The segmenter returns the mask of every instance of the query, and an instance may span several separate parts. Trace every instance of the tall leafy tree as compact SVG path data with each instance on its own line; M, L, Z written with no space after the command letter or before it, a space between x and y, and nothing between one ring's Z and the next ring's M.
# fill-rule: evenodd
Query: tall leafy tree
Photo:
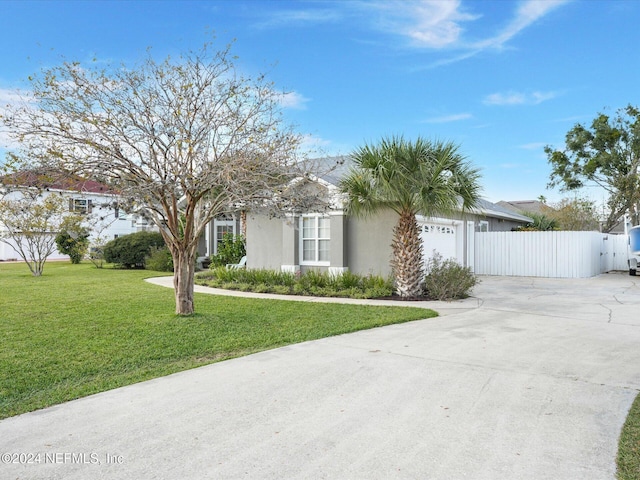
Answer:
M459 152L459 147L451 142L431 141L420 138L412 142L400 137L383 138L377 145L364 145L350 155L354 163L353 168L340 184L341 191L346 195L345 209L348 213L358 216L367 216L388 208L395 211L399 217L393 232L391 267L395 278L396 289L401 298L420 295L424 278L423 263L423 249L416 215L420 214L428 217L454 214L474 207L480 195L479 171L471 166Z
M218 214L254 205L263 208L281 208L274 200L296 202L297 195L283 195L292 185L291 180L305 174L296 152L301 138L283 123L280 108L282 97L262 75L251 79L237 72L229 47L215 52L208 43L200 50L157 62L151 55L141 64L130 68L118 66L104 68L67 61L32 78L30 95L22 106L13 106L3 119L17 139L33 151L39 151L43 161L55 163L56 167L107 183L120 193L122 206L151 218L162 234L173 258L176 314L194 313L194 269L199 239L206 225Z
M560 230L577 231L598 231L600 227L600 219L595 202L587 198L576 197L574 198L564 198L559 202L551 204L551 207L547 213L547 215L557 221Z
M549 146L545 147L545 152L552 167L549 186L554 187L558 186L567 191L576 190L592 182L605 189L609 196L607 203L609 212L602 229L606 232L611 231L626 212L631 213L633 224L640 224L640 110L630 105L617 111L616 115L612 118L604 114L599 114L588 127L577 123L566 135L564 150L556 150Z

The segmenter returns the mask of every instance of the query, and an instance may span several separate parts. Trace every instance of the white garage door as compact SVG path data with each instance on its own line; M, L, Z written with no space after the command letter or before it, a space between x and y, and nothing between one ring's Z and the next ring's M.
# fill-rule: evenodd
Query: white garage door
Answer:
M423 244L423 249L425 261L432 257L434 250L440 253L444 259L452 258L457 259L456 251L457 241L457 228L455 225L434 223L420 223L421 231L421 237Z

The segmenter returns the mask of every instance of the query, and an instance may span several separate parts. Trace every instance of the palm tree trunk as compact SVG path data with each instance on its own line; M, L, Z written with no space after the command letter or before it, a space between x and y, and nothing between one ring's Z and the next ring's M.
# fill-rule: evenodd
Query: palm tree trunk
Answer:
M392 246L393 257L391 263L392 268L395 279L397 292L399 296L404 298L418 296L422 294L422 288L424 281L423 262L423 250L420 232L414 212L402 212L397 224L394 228Z

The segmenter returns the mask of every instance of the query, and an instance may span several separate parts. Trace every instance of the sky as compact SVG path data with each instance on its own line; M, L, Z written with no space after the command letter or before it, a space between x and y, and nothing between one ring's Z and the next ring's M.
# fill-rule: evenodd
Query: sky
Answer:
M195 49L212 40L221 49L231 42L238 69L249 76L264 73L284 95L283 115L305 139L305 146L316 155L347 155L358 147L394 135L456 142L467 159L482 172L483 196L491 201L536 199L543 194L550 203L575 194L546 189L551 170L543 146L564 149L564 136L577 122L587 126L600 113L612 114L629 104L640 106L640 0L393 0L291 1L265 0L169 1L23 1L0 0L0 103L9 102L16 88L28 90L27 76L66 60L133 66L145 57L148 47L157 59ZM594 187L579 193L601 203L603 193Z

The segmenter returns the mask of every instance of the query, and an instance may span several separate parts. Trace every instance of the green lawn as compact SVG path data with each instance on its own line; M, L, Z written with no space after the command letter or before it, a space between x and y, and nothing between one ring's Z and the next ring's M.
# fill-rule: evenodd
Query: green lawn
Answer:
M41 278L32 277L25 264L0 264L0 419L95 393L210 363L280 346L374 327L435 316L433 311L404 307L375 307L236 298L196 294L196 314L187 318L174 315L173 291L143 282L154 272L94 268L91 264L72 265L65 262L48 262Z
M618 471L617 476L619 480L640 480L640 395L638 395L635 400L631 408L622 431L620 438L617 460Z

